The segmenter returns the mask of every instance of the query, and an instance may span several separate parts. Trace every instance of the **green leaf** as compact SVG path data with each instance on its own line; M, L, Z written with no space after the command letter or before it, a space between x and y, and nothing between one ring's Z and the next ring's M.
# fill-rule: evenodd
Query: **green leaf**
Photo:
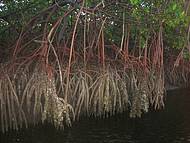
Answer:
M141 1L139 0L130 0L131 4L136 5Z
M173 3L172 10L176 10L177 6L176 2L174 5Z

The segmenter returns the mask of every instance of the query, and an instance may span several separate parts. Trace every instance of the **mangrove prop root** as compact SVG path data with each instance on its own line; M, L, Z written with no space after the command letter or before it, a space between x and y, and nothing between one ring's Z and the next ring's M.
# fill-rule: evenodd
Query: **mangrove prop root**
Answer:
M127 71L119 71L116 69L108 68L102 71L105 72L94 72L90 74L82 70L78 70L71 74L68 85L66 78L67 74L63 72L63 89L60 91L59 74L55 72L50 78L47 73L36 66L32 74L26 71L13 77L6 74L5 78L0 78L0 108L1 130L4 132L10 129L18 129L23 127L24 123L26 127L30 124L36 124L40 122L44 123L46 121L52 123L57 128L63 128L66 126L71 126L73 120L78 119L82 116L107 117L129 110L130 114L130 117L140 117L143 112L147 112L152 104L156 109L164 106L163 97L164 94L163 79L160 75L154 74L156 72L151 72L147 73L147 76L143 76L144 72L139 69L135 69ZM64 99L64 94L67 87L68 88L67 103Z

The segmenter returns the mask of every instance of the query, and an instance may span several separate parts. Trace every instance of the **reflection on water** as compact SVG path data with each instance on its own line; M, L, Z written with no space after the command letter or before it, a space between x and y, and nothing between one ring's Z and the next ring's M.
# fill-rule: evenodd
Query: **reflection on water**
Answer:
M65 131L57 131L51 126L39 126L35 128L31 128L30 130L25 130L15 133L15 132L4 135L0 134L0 139L1 143L183 143L190 142L190 90L180 90L170 91L167 97L165 110L158 111L154 112L154 111L144 115L141 119L129 119L125 114L114 117L107 119L98 119L94 120L90 119L83 119L75 124L71 129L65 129Z

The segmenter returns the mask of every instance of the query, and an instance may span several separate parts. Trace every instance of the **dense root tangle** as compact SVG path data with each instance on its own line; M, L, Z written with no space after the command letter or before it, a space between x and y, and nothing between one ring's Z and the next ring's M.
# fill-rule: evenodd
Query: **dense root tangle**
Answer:
M36 66L31 74L26 70L22 70L21 74L14 75L13 77L6 75L0 79L0 93L1 125L1 129L3 132L9 129L18 129L25 124L27 128L29 123L32 124L37 124L40 122L44 123L45 121L53 124L57 128L64 128L64 126L71 126L72 120L81 118L79 116L108 117L125 111L129 111L131 117L140 117L143 112L147 112L152 104L155 108L159 108L163 106L163 98L164 92L163 81L163 77L152 72L148 72L144 77L144 72L138 69L122 71L111 68L104 69L101 71L91 73L85 72L82 69L74 72L70 77L69 83L66 82L67 74L63 72L63 88L60 87L60 77L55 74L49 75L37 66ZM67 101L66 103L64 92L68 86L68 94Z

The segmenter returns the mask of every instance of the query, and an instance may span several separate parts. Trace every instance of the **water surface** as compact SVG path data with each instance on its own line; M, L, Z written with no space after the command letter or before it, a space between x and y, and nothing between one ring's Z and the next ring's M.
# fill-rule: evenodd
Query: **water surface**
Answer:
M73 125L73 127L64 131L57 131L50 125L34 127L29 129L18 132L13 132L5 134L0 134L0 143L186 143L190 142L190 90L186 89L179 90L175 90L168 92L166 100L166 105L164 110L156 111L152 111L148 113L143 115L142 119L129 119L126 114L120 115L106 119L83 119Z

